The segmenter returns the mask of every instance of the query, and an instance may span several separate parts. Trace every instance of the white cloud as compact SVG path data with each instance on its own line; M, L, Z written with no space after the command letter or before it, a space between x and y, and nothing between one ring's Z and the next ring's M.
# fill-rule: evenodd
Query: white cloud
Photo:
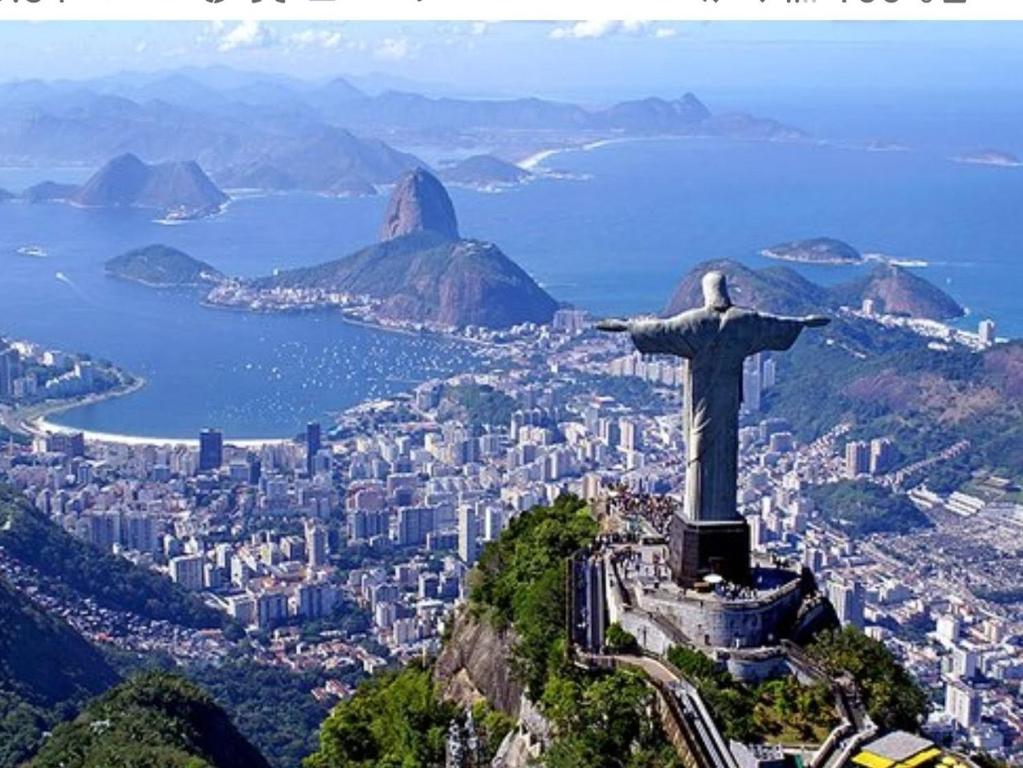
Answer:
M307 29L293 34L288 37L288 42L295 47L302 48L319 48L330 50L339 48L343 41L342 33L338 30L324 29Z
M273 32L260 22L251 20L241 22L223 33L218 40L218 51L227 52L240 49L265 48L273 44L275 40Z
M396 61L405 59L414 55L415 51L415 47L406 36L398 38L384 38L374 51L374 57L383 60Z
M596 39L608 37L614 35L625 35L648 36L660 39L672 37L676 34L676 30L668 27L652 28L650 22L642 21L588 20L578 22L569 26L557 27L550 32L549 36L553 39Z

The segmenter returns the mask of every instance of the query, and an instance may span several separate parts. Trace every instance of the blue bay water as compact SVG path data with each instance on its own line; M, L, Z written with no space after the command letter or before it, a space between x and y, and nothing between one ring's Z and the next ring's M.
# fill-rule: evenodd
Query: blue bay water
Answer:
M624 143L556 155L547 164L570 171L586 180L542 180L499 195L452 189L464 235L495 241L557 297L602 315L660 311L680 278L700 260L731 257L759 267L771 263L756 254L767 245L798 238L834 235L864 250L929 262L922 273L972 310L967 324L993 316L1002 335L1023 335L1021 262L1023 170L954 164L939 152L875 153L820 146L681 140ZM230 274L249 276L339 257L374 239L386 199L335 200L306 194L237 199L220 218L174 226L159 225L142 211L84 211L61 205L0 204L0 332L109 359L148 379L142 392L61 415L61 423L101 431L185 437L210 424L237 438L292 435L310 418L321 418L370 397L392 394L430 377L472 367L470 351L454 342L386 333L342 323L333 315L255 315L202 308L193 291L156 290L104 277L103 261L128 249L155 242L176 246ZM47 177L76 182L83 170L19 171L0 169L0 186L18 189ZM811 279L831 283L860 274L860 268L797 267ZM18 255L17 248L38 244L48 250L46 259Z

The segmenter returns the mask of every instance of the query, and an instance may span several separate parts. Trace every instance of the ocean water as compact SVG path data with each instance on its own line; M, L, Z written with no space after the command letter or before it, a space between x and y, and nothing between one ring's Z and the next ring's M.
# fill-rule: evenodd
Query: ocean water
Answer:
M1023 170L951 163L942 150L878 154L829 146L770 144L691 139L629 142L555 155L545 164L574 173L576 180L541 180L497 195L452 189L464 235L495 241L558 298L600 314L627 314L662 310L679 279L695 264L709 258L734 258L758 267L770 263L757 254L763 247L798 238L833 235L864 250L929 263L920 271L971 310L966 326L988 316L997 320L1000 335L1023 336L1023 218ZM393 394L429 377L472 368L471 349L448 340L397 335L345 324L331 314L259 315L202 308L192 290L155 290L105 277L102 262L128 249L155 242L176 246L230 274L250 276L339 257L374 239L386 198L341 200L298 194L237 199L220 218L171 226L156 223L143 211L84 211L61 205L0 204L0 332L108 359L148 379L141 392L60 415L61 424L102 431L190 438L204 426L219 426L234 438L290 436L311 418L322 418L370 397ZM0 170L0 187L18 189L45 178L75 182L88 172L81 169ZM828 284L860 274L861 267L797 266L809 278ZM19 255L16 250L31 244L47 249L45 259Z

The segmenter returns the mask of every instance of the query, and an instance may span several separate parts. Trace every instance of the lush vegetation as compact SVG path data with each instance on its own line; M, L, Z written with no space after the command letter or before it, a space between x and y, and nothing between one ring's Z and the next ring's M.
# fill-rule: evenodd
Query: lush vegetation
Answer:
M103 691L118 681L118 677L95 648L63 622L36 609L27 599L0 577L0 766L17 765L29 757L39 745L43 733L56 723L71 716L86 699Z
M470 593L474 607L486 613L491 621L502 626L513 625L518 638L513 665L535 700L541 700L548 679L564 662L566 648L565 623L565 598L566 560L571 554L592 543L597 533L597 523L579 499L563 495L551 507L538 507L516 518L498 540L486 546L475 571L470 575Z
M328 714L328 709L311 695L310 691L324 682L323 676L315 673L298 673L283 668L264 665L242 658L217 666L193 667L184 671L190 680L202 686L226 712L244 737L257 747L275 768L295 768L303 758L316 750L318 742L317 734L321 724Z
M457 707L440 699L429 669L413 664L400 672L382 674L363 684L352 699L337 706L322 727L319 750L305 761L306 768L412 768L443 765L447 732L458 714Z
M725 737L745 742L764 742L790 744L812 742L821 743L838 723L838 717L829 686L825 684L803 685L793 677L767 681L754 686L734 680L727 671L697 651L677 647L668 652L669 659L697 688Z
M954 471L935 478L946 493L967 481L971 470L982 469L1019 480L1023 479L1023 343L1006 344L979 354L958 346L942 352L928 348L927 342L911 332L882 327L866 321L839 318L822 334L804 334L791 351L778 357L778 383L764 398L767 414L787 417L802 439L813 439L845 419L855 424L854 438L893 436L901 455L900 466L921 460L963 439L971 441L969 458L952 463Z
M164 245L152 245L133 250L109 260L105 266L108 274L118 277L157 286L186 286L215 281L223 277L214 267L196 259L181 251Z
M455 410L464 422L474 426L505 426L509 424L512 415L518 407L515 400L506 394L490 386L474 384L449 387L444 392L444 406L442 412L451 409Z
M88 597L109 608L132 612L149 619L170 621L194 628L220 627L224 621L222 615L159 574L138 567L124 559L102 551L74 537L44 517L10 487L0 485L0 544L10 557L36 570L53 590L66 592L70 598Z
M634 654L639 652L640 648L636 637L622 628L619 623L613 623L607 629L604 642L607 648L611 653L618 654Z
M224 712L209 697L193 684L179 677L159 672L143 674L118 686L90 704L74 721L58 726L33 761L32 768L99 768L103 766L134 766L146 768L266 768L268 764L253 746L240 735Z
M577 768L584 766L643 768L667 768L681 765L656 719L649 716L655 694L638 673L625 670L619 670L610 674L597 676L561 674L552 677L543 698L544 708L558 735L544 760L546 768Z
M593 543L599 526L579 499L564 495L549 507L538 507L516 518L498 541L487 545L470 581L472 606L488 620L501 626L511 625L518 640L512 661L517 674L553 723L556 737L544 763L551 768L568 768L572 766L650 768L675 765L676 759L656 721L648 716L653 693L637 674L623 670L612 673L588 673L569 664L566 653L565 600L566 560L571 554ZM627 633L620 630L615 636L628 646Z
M884 730L902 729L916 732L928 708L927 696L905 669L880 642L873 640L854 628L822 634L807 650L834 678L846 672L852 676L859 688L871 718Z
M511 626L518 640L511 662L553 724L556 737L544 763L551 768L674 768L678 762L656 720L649 717L653 693L636 672L591 673L578 669L566 659L565 612L566 557L595 540L597 524L580 500L565 495L549 507L538 507L518 517L498 541L487 546L471 579L472 606L479 616L503 627ZM460 714L456 705L442 702L429 670L414 665L401 672L386 674L364 684L353 699L338 706L322 727L319 750L305 762L308 768L414 768L442 764L445 736ZM492 755L513 724L507 716L481 703L472 711L483 741L485 757Z
M896 495L888 488L866 480L857 480L810 487L810 495L825 521L848 534L851 538L858 538L875 533L904 533L931 525L927 517L904 495Z

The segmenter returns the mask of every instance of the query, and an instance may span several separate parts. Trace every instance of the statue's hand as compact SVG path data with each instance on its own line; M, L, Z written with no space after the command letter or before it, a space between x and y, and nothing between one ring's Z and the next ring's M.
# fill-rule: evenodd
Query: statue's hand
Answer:
M627 322L619 319L606 319L596 323L596 328L601 331L615 333L627 332L629 330L629 326Z
M825 316L813 315L803 317L803 323L808 327L820 327L828 325L831 321L831 318Z

